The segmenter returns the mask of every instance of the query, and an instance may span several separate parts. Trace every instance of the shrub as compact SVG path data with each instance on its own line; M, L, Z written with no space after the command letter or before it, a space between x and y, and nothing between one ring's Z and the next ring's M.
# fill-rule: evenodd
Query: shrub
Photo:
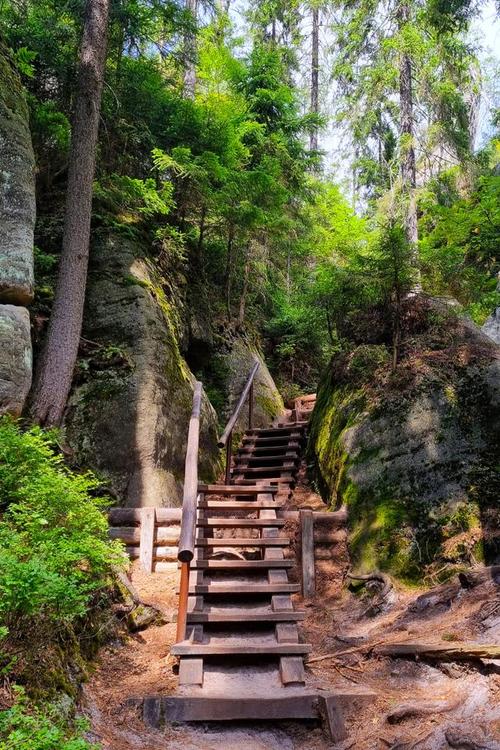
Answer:
M49 704L44 706L43 710L29 703L24 692L21 688L15 688L16 700L12 707L0 713L0 750L46 750L98 750L98 746L87 742L83 737L83 733L87 727L86 721L78 720L68 726L58 715L57 709Z
M67 624L85 613L90 597L107 585L113 565L122 563L123 557L120 544L108 541L107 521L103 512L107 501L94 495L100 483L90 472L78 474L67 469L56 449L57 432L44 432L36 427L24 432L10 418L0 418L0 497L4 512L0 519L0 627L19 629L28 619Z

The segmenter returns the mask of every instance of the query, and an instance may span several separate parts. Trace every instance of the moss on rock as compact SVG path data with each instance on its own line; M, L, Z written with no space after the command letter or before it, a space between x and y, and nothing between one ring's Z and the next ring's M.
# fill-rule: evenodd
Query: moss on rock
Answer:
M407 332L404 354L395 372L391 370L388 349L384 354L379 346L364 345L334 358L321 385L311 423L309 459L325 501L334 506L344 503L349 507L350 548L354 566L359 571L381 568L410 583L430 569L493 560L500 553L495 526L499 520L499 497L498 455L500 414L500 351L469 322L443 313L437 321L432 301L419 302L428 321L419 332Z

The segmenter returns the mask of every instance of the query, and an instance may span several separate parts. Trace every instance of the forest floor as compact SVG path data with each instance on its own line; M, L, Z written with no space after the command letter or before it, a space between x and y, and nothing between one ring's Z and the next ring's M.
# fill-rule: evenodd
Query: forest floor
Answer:
M393 590L379 613L374 614L369 605L378 595L350 593L344 582L349 565L345 531L342 531L329 560L322 561L318 574L316 598L298 603L306 606L307 617L301 628L303 639L314 646L309 658L338 654L308 665L309 680L328 689L369 689L377 696L369 705L346 712L348 740L334 745L316 722L245 723L171 724L161 730L147 729L131 699L153 694L172 694L176 689L175 662L168 651L175 638L174 617L178 571L145 575L136 563L131 570L132 582L143 600L161 610L166 624L149 627L141 633L125 636L102 651L95 672L83 690L82 711L91 719L91 739L100 742L103 750L290 750L325 750L329 748L371 750L444 750L451 747L466 750L500 750L500 660L434 661L384 657L376 654L377 645L406 642L458 646L468 643L500 644L500 590L491 580L467 590L443 585L422 596L423 590ZM325 509L320 497L303 481L299 481L290 506Z

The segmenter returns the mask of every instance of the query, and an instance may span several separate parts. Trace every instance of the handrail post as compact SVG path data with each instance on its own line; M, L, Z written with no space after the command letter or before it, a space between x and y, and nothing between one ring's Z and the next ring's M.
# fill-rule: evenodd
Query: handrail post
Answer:
M232 431L227 439L226 448L226 460L225 481L226 485L231 484L231 473L232 451Z
M190 566L190 562L181 563L179 599L176 636L176 642L184 640L186 636L188 600L189 590Z
M254 398L254 385L253 380L252 382L249 393L249 414L248 425L249 429L252 429L253 425Z

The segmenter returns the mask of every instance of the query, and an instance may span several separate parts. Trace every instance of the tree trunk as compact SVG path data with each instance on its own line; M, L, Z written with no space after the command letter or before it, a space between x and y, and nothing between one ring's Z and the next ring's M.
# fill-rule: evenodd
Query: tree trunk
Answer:
M247 257L244 268L244 273L242 293L240 299L238 318L238 327L242 328L244 324L246 307L246 299L248 290L248 286L250 267L250 262L247 254Z
M310 103L310 113L316 115L319 113L319 8L315 3L312 9L312 36L311 59L311 80ZM310 134L310 151L318 150L318 129L315 125Z
M189 16L188 22L190 26L186 31L184 38L184 94L186 98L194 99L195 95L196 83L196 35L194 26L197 20L198 0L185 0L185 8Z
M92 201L92 187L94 175L100 110L106 53L109 0L87 0L79 59L70 152L63 238L56 292L45 345L40 361L35 382L31 409L34 420L41 424L52 425L60 423L71 386L81 332L84 306L89 250Z
M231 293L232 271L232 255L234 235L234 228L231 226L228 233L226 267L226 304L228 319L229 322L231 319Z
M410 56L404 51L400 56L399 69L400 109L400 127L401 147L400 162L402 193L405 206L405 230L411 253L411 261L415 274L414 291L420 291L421 287L419 266L416 194L416 164L414 143L413 103L412 80L412 62ZM408 0L401 0L397 13L398 28L400 33L410 21L410 5Z

